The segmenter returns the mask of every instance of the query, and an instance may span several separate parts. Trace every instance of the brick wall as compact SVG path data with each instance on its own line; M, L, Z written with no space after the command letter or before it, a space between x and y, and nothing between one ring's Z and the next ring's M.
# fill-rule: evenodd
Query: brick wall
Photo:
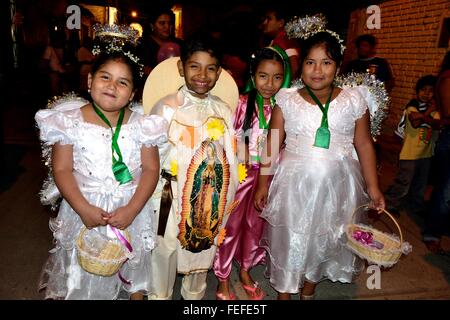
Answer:
M395 78L395 86L391 93L392 100L390 113L384 124L383 134L392 135L401 113L403 107L415 94L415 84L418 78L427 74L437 74L444 55L449 48L438 48L438 40L441 22L444 17L450 17L450 0L393 0L384 2L379 5L381 12L381 28L369 30L366 25L368 15L365 8L352 12L350 20L347 38L347 52L344 60L356 58L356 52L353 40L359 35L365 33L373 34L378 40L377 55L387 59L392 66Z

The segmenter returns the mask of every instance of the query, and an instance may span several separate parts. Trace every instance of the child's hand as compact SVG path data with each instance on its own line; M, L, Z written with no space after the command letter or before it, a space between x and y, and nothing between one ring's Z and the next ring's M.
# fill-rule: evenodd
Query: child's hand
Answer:
M379 188L374 188L376 189L369 189L368 192L369 196L371 200L369 207L378 211L378 213L381 213L384 208L385 210L385 200L383 195Z
M425 113L426 116L430 115L433 112L437 111L437 105L434 99L430 100L427 104L427 109Z
M101 208L91 205L82 212L79 212L79 215L83 223L86 227L87 229L91 229L96 227L99 226L104 226L108 224L107 219L104 218L109 216L109 214Z
M125 207L120 207L118 208L110 214L110 218L108 220L108 224L118 229L123 230L127 228L133 221L137 214L136 212L127 206L123 206Z
M254 196L254 204L255 208L259 211L262 211L267 203L268 193L268 188L263 186L262 187L258 186Z
M411 112L410 114L409 112L408 119L409 119L411 124L413 127L413 128L417 128L424 122L424 118L425 118L424 114L422 114L418 112Z

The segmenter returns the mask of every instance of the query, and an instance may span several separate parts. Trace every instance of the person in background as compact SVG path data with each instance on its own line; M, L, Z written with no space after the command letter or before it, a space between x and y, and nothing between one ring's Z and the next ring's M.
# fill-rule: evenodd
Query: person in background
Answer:
M62 49L58 52L62 52L63 41L64 34L53 32L49 34L48 43L46 47L42 57L42 61L44 66L42 70L46 70L47 75L49 80L50 88L50 96L57 96L62 94L65 87L64 83L64 79L63 75L66 71L63 66L62 55L58 53L57 49Z
M88 88L87 83L88 75L91 71L93 62L96 57L92 54L93 44L92 39L86 36L83 40L81 46L78 50L77 54L77 58L79 65L79 86L80 94L85 95L87 94Z
M427 185L431 161L433 155L435 142L439 128L438 113L433 99L436 81L436 77L432 75L422 76L417 82L416 87L416 98L412 99L407 105L405 109L405 124L403 145L399 157L399 167L398 172L393 184L389 187L385 193L385 198L387 203L388 211L399 217L399 206L407 207L410 212L420 212L424 210L424 193Z
M353 72L358 73L368 73L375 76L375 78L384 83L387 92L390 93L395 84L393 72L391 66L386 59L378 57L376 55L377 38L370 34L364 34L357 37L355 41L358 58L351 61L342 67L340 73L345 74ZM379 141L375 139L374 144L377 157L377 172L381 174L381 161L380 163L381 147Z
M144 65L144 73L146 77L156 65L163 60L171 56L179 55L179 46L182 41L174 36L174 30L175 16L172 10L169 8L162 7L152 11L149 20L148 27L144 30L142 43L138 47L138 52Z
M285 30L284 29L286 22L287 24L288 15L285 9L281 6L274 5L266 9L261 26L264 37L270 41L267 45L270 46L275 45L280 47L285 50L289 58L290 65L292 72L292 79L298 78L299 73L299 68L300 64L299 62L300 50L296 40L288 38Z
M374 75L379 80L383 82L388 93L390 93L395 84L392 68L386 59L376 56L376 50L377 40L375 36L369 34L365 34L357 37L355 41L358 58L351 61L346 65L344 65L341 71L341 74L351 73L349 72L363 73L367 72Z

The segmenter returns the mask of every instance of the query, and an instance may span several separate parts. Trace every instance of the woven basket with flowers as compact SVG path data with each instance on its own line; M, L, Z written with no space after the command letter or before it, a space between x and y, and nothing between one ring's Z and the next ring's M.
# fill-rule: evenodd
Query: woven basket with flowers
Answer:
M401 229L394 217L387 211L383 209L383 213L387 215L394 223L398 230L399 236L385 233L370 226L359 223L360 224L354 224L355 214L360 208L368 208L367 204L355 209L352 216L351 221L347 226L346 230L347 242L346 244L349 249L360 257L367 260L371 264L375 264L384 267L391 267L397 263L402 254L408 254L412 248L410 244L404 241Z

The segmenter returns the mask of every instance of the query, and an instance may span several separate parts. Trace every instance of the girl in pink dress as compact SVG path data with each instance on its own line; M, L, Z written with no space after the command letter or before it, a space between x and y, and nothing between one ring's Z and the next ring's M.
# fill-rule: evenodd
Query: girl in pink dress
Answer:
M214 272L219 281L216 297L219 300L234 300L235 296L229 288L229 279L234 258L240 266L239 278L250 300L262 300L265 294L256 281L252 279L249 273L250 269L256 265L263 262L265 255L264 249L259 246L264 220L259 217L259 213L255 209L252 200L259 170L259 158L266 139L268 125L272 109L275 104L274 96L280 88L290 86L291 74L287 56L281 48L275 46L260 49L255 55L251 62L250 71L251 79L245 94L240 96L239 103L234 116L234 126L238 139L238 157L245 167L247 172L245 180L241 182L234 199L240 202L229 218L226 225L226 237L216 254L214 265Z

